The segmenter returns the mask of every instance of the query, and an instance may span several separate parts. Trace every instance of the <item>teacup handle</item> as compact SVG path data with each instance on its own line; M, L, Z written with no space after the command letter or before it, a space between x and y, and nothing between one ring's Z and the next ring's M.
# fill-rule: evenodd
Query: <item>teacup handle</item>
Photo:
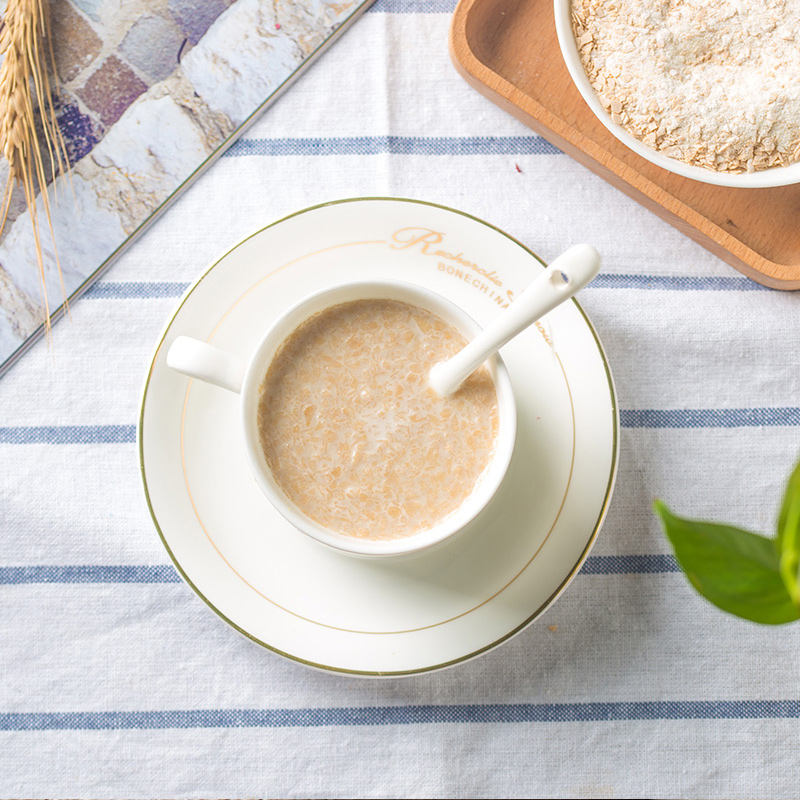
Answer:
M187 336L178 336L172 343L167 353L167 365L174 370L205 382L213 384L237 393L241 392L246 366L240 358L220 348Z

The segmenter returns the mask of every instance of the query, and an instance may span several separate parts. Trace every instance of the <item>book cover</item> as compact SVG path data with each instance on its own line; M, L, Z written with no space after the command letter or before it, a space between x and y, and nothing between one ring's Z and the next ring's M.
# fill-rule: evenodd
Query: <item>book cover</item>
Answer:
M73 301L158 214L232 143L247 127L373 0L144 0L132 4L112 0L53 0L50 5L52 39L58 78L57 114L71 165L70 175L58 177L49 190L59 197L53 208L53 228L66 294ZM15 190L0 247L0 373L12 364L44 330L44 306L31 222L21 190ZM51 237L43 219L41 242L45 260L49 303L54 318L62 313L63 296ZM5 161L0 166L0 182L8 177Z

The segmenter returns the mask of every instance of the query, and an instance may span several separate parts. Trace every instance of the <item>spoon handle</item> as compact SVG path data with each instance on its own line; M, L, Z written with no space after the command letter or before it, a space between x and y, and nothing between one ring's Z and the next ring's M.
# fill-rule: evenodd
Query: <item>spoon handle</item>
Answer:
M477 336L453 357L434 366L429 374L429 383L438 394L447 395L457 390L461 383L490 356L517 334L584 287L597 275L600 267L600 256L594 248L587 244L579 244L570 248L557 258L527 286L523 292Z

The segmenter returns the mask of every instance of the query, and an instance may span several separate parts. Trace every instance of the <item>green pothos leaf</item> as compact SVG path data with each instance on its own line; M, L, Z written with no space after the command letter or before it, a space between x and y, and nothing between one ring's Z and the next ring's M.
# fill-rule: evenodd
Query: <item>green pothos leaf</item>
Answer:
M798 583L798 571L800 567L800 464L798 464L789 478L778 522L776 543L779 559L780 574L788 592L796 606L800 607L800 587Z
M763 624L782 624L800 619L800 610L783 577L781 555L776 540L727 525L681 518L671 513L662 502L656 501L655 507L674 550L677 561L691 583L702 596L723 610L739 617ZM795 511L793 506L788 509L786 531L790 530Z

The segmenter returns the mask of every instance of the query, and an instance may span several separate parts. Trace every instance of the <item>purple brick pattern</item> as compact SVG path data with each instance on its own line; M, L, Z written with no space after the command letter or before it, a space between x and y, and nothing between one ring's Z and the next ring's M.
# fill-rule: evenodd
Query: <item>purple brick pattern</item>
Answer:
M106 126L110 126L119 119L133 101L148 89L147 85L123 62L115 56L111 54L89 78L86 83L77 93L91 111L95 112Z
M102 137L105 130L103 126L88 114L81 111L77 99L62 92L56 103L56 111L58 122L65 144L70 165L72 165L89 153Z

